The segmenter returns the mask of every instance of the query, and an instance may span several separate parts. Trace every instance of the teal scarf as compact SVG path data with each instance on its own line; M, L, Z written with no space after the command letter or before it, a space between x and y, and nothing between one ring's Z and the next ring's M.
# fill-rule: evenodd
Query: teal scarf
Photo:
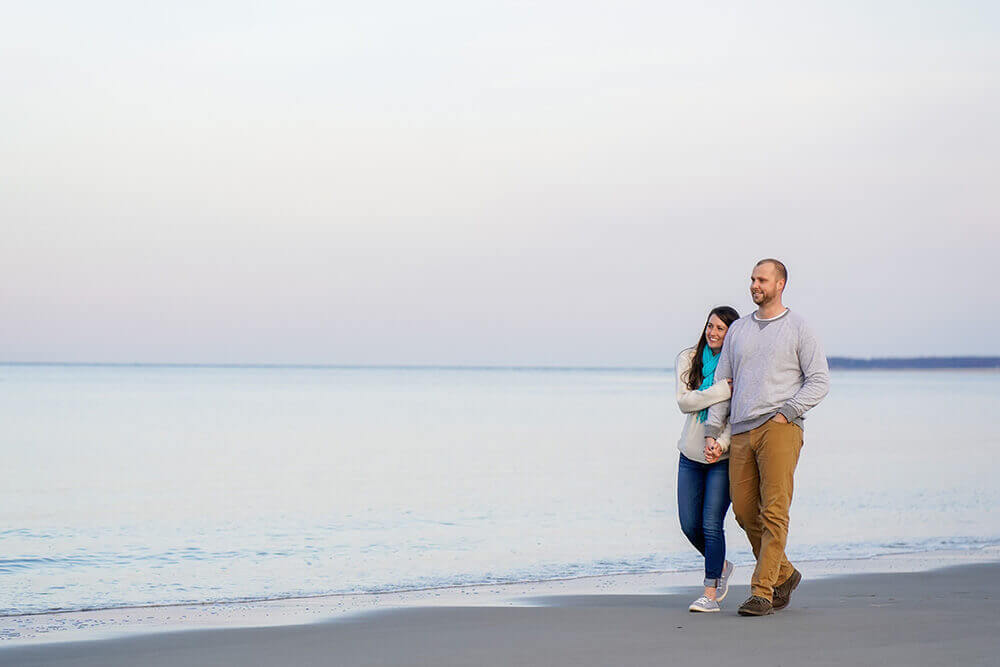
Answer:
M712 352L710 347L705 345L702 355L702 366L703 380L699 390L705 390L711 387L714 383L714 376L718 361L719 355ZM696 417L698 421L703 423L707 420L708 412L707 408L698 412Z

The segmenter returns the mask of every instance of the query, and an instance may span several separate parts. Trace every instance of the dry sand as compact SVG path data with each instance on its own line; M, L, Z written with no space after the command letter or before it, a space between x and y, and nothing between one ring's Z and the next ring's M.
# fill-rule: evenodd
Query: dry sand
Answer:
M695 589L683 594L655 592L560 594L522 600L520 606L507 599L495 605L405 607L348 615L332 621L287 626L190 630L109 639L0 646L0 665L161 666L228 665L695 665L708 663L727 665L1000 665L1000 563L988 562L953 566L931 571L872 573L810 579L808 563L801 566L806 577L787 610L762 618L740 618L735 610L748 593L746 585L735 585L720 614L691 614L686 609Z

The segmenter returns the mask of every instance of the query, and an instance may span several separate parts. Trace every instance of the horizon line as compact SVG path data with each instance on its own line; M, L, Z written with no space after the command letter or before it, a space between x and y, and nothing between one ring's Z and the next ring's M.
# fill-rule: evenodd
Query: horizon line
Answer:
M606 370L659 371L672 369L673 366L566 364L551 365L531 364L341 364L333 363L187 362L144 362L54 361L0 361L0 366L30 366L150 368L217 368L278 369L282 368L359 370L364 369L408 370L573 370L602 371ZM860 362L869 363L888 362L892 363L911 362L985 361L1000 362L1000 356L988 355L967 356L860 357L840 356L827 356L828 362Z
M601 365L577 365L495 364L354 364L319 363L196 362L72 362L50 361L0 361L0 366L58 366L81 367L124 367L195 368L253 368L348 369L377 369L400 370L408 369L501 370L666 370L673 366Z

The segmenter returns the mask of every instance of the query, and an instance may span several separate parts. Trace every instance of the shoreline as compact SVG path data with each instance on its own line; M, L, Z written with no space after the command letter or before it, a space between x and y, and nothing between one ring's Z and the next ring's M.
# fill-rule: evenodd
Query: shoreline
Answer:
M6 645L0 640L0 666L37 667L72 664L81 667L221 665L483 665L571 665L575 666L689 664L711 655L712 662L771 667L776 664L840 665L844 664L917 665L993 665L997 662L1000 601L1000 547L973 551L925 553L849 562L833 561L798 563L805 577L787 609L767 618L740 618L735 611L748 592L749 567L738 570L721 614L691 614L686 606L701 587L658 575L620 575L600 581L573 582L503 591L460 589L441 599L384 600L385 604L306 621L275 618L256 626L243 623L200 624L98 636Z
M308 627L361 619L371 614L420 609L493 608L528 608L549 606L552 601L567 597L648 596L652 593L684 597L699 591L700 577L697 571L669 571L630 574L596 575L526 582L435 587L393 592L336 594L236 602L214 602L121 607L80 611L40 612L0 617L0 665L14 648L114 642L189 632L222 632L273 628ZM797 563L811 582L821 582L828 579L926 572L955 566L1000 564L1000 544L969 549L924 551L850 559L803 561ZM738 565L731 581L736 588L748 585L752 567ZM739 603L730 599L731 611Z
M3 620L36 617L57 617L63 615L98 613L129 612L137 613L146 610L216 607L223 608L244 605L260 605L345 599L365 599L378 596L405 596L452 591L483 589L503 589L520 586L541 586L602 579L613 580L626 577L671 577L699 572L689 568L656 570L638 572L630 571L588 574L546 578L474 583L463 583L432 585L412 588L303 594L272 597L250 597L234 599L113 605L105 607L89 607L8 613L0 613L0 647L3 646ZM921 557L935 558L943 554L969 554L995 549L1000 561L1000 539L978 544L929 548L915 546L911 549L880 554L838 557L798 558L795 562L833 565L849 567L852 563L885 561L898 558ZM747 563L736 563L737 568L751 565Z

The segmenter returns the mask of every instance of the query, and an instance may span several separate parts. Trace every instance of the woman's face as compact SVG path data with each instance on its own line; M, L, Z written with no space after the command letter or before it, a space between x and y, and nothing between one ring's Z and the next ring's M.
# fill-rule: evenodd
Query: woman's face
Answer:
M721 349L728 327L716 314L710 316L705 333L707 345L716 353Z

